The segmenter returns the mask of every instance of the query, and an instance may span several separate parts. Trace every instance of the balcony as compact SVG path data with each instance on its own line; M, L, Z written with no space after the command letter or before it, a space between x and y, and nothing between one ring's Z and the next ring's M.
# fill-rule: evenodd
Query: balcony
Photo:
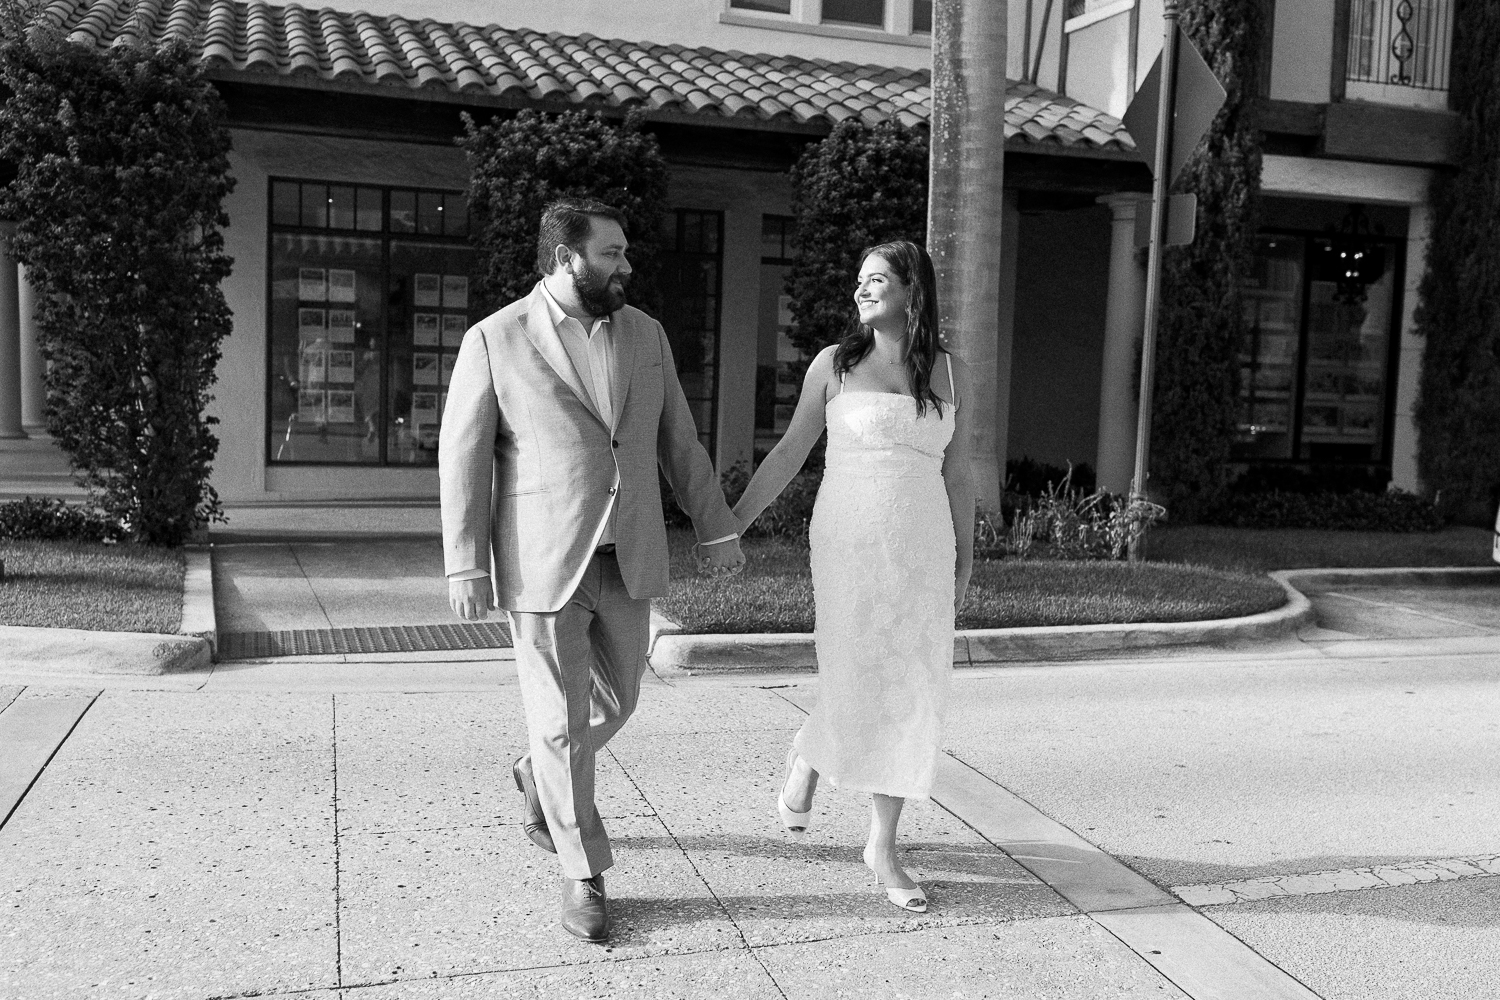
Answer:
M1344 99L1437 110L1447 109L1454 0L1349 0Z

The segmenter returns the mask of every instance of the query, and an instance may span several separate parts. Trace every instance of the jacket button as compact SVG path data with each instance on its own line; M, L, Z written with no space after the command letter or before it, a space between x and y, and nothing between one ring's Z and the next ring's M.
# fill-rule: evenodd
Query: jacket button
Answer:
M617 491L615 487L611 487L608 491L609 495L615 495Z
M620 447L620 442L617 440L612 441L612 445L615 449Z

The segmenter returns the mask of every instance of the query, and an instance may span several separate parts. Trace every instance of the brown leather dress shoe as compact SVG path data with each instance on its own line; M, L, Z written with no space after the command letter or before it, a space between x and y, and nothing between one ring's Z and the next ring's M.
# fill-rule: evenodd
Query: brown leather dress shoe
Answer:
M525 800L522 821L523 830L528 838L540 848L555 855L557 852L542 810L534 779L530 769L521 767L525 757L516 759L513 765L513 775L517 788L523 795Z
M609 921L602 873L585 880L562 878L562 894L561 923L564 929L582 940L593 943L605 942L609 933Z

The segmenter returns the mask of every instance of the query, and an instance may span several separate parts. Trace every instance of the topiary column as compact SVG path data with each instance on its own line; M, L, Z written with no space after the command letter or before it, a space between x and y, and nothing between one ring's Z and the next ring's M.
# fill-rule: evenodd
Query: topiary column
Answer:
M926 234L928 189L928 141L926 133L891 120L872 125L852 119L839 123L825 139L806 148L792 170L793 210L796 217L795 257L786 282L795 324L789 335L795 345L809 358L823 347L836 342L848 329L853 317L853 291L861 250L877 243L901 239L924 243Z
M536 268L536 251L540 219L545 205L561 197L594 198L620 210L626 217L633 273L630 284L631 303L659 313L657 275L661 225L665 214L668 170L655 137L641 130L645 118L635 113L616 126L599 115L579 111L550 115L525 109L514 117L479 126L465 113L465 136L459 140L470 165L470 200L475 242L481 254L483 273L479 291L494 308L524 296L541 277Z
M223 253L224 198L234 186L228 172L229 138L221 102L185 44L117 45L106 51L68 42L45 19L28 24L24 7L11 3L0 9L0 80L11 93L0 113L0 157L16 163L17 177L0 194L0 213L19 220L13 247L37 291L40 348L51 365L45 376L49 427L99 506L139 542L180 545L194 528L221 514L217 495L207 481L218 443L205 412L222 342L233 322L219 284L230 274L231 259Z
M1416 330L1425 339L1415 418L1418 434L1418 470L1426 488L1434 493L1443 512L1480 523L1493 517L1500 487L1500 242L1500 22L1500 7L1491 0L1456 0L1453 20L1450 103L1460 119L1457 172L1438 174L1431 188L1432 230L1416 316Z
M1260 0L1191 0L1181 5L1181 24L1227 91L1227 100L1174 190L1195 193L1198 199L1197 234L1192 245L1168 249L1164 258L1162 312L1159 319L1152 425L1150 497L1168 508L1174 521L1192 523L1224 498L1232 445L1236 432L1237 354L1243 333L1240 287L1255 235L1255 206L1260 184L1261 159L1259 136L1252 118L1263 32Z

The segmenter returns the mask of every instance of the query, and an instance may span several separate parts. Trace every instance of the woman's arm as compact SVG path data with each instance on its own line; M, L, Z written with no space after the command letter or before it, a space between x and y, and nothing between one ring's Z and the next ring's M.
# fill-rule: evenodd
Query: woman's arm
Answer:
M804 378L801 394L792 419L784 436L757 469L734 510L742 534L782 491L800 470L810 451L824 430L827 393L833 378L833 347L827 347L813 359Z
M956 413L954 434L944 454L942 473L949 501L956 544L955 615L963 604L972 572L975 493L971 462L973 413L976 401L969 367L955 355L953 359L953 391L959 403Z

